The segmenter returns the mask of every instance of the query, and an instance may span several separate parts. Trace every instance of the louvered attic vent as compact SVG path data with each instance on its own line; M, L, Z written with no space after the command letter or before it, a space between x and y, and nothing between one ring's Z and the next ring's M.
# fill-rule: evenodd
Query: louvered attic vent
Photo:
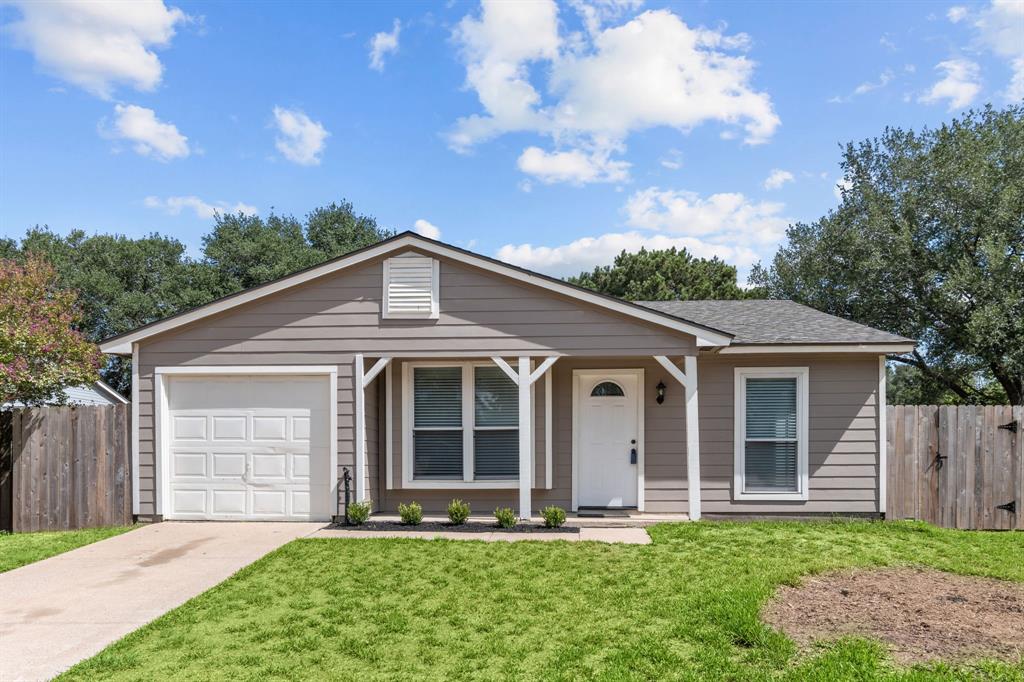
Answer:
M408 253L385 260L383 272L384 282L384 299L383 318L412 318L437 319L439 312L439 269L438 262L431 258L412 253Z

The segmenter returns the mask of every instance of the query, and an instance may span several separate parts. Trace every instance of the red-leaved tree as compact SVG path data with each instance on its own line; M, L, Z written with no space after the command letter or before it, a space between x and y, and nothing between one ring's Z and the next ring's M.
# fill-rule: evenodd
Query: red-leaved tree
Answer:
M30 256L25 263L0 259L0 403L17 401L30 405L64 400L64 388L90 383L98 379L101 355L97 347L74 328L82 317L76 305L76 293L58 287L56 271L43 259Z

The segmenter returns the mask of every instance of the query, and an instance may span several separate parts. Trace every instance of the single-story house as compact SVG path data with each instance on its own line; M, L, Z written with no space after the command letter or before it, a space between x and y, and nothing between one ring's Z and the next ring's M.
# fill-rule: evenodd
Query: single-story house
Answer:
M65 396L63 404L83 406L98 406L127 404L128 400L115 389L100 379L89 384L69 387L64 390ZM24 403L17 401L1 404L0 409L24 407Z
M606 296L406 231L388 240L104 341L101 349L133 358L133 501L142 519L327 520L339 514L343 470L351 472L354 498L391 513L403 502L419 501L427 511L441 511L455 496L470 502L476 514L511 505L525 518L547 504L574 510L596 507L682 515L881 515L885 509L885 355L912 351L915 342L785 301L700 301L632 303Z

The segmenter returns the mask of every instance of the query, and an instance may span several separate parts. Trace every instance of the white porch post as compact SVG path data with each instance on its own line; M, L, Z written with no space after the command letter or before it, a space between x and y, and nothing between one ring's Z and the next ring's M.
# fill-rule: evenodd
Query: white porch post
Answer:
M696 357L687 355L683 361L688 382L685 387L686 411L687 459L689 512L689 518L695 521L701 518L701 493L699 437L698 390L697 368Z
M529 357L518 357L518 388L519 436L519 515L520 519L528 520L531 516L532 506L532 428L531 381L531 361Z
M684 387L685 399L685 415L687 450L688 515L691 520L699 520L701 515L701 495L699 439L698 386L696 356L689 355L684 357L684 365L685 373L665 356L654 356L655 360L674 378Z
M366 428L365 417L364 360L363 354L356 354L354 362L353 390L355 394L354 399L355 404L354 427L355 449L354 458L355 498L356 502L363 502L365 498L365 432Z

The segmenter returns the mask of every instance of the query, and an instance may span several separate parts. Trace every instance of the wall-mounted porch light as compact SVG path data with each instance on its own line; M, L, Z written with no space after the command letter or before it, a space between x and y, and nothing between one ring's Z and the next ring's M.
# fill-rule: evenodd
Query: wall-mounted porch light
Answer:
M656 387L656 401L659 405L663 403L665 399L666 386L663 381L659 381Z

